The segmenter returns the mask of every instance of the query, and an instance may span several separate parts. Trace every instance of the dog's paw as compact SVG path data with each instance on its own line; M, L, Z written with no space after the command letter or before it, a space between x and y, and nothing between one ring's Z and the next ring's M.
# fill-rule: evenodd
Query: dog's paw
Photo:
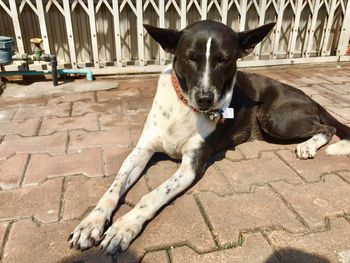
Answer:
M96 245L101 241L101 237L104 230L105 226L109 221L105 216L105 215L99 212L93 211L73 230L73 231L68 238L68 242L70 239L70 247L75 249L84 250Z
M317 149L317 145L316 144L311 142L312 141L307 141L303 143L297 145L296 150L296 156L300 159L311 159L315 157Z
M100 244L100 249L104 250L106 253L113 254L119 251L123 251L127 249L132 241L140 231L142 227L142 224L137 223L132 220L127 220L124 216L115 222L104 234L103 240Z

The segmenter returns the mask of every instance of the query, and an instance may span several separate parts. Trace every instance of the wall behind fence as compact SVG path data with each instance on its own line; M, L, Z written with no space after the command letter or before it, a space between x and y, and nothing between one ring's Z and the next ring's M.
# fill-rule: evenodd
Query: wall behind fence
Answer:
M32 53L29 38L42 37L44 51L57 55L59 64L64 67L92 67L100 73L119 72L135 69L139 72L161 68L156 65L163 65L171 60L170 56L163 51L148 35L143 28L142 23L168 28L181 29L195 21L206 19L221 21L237 31L248 30L272 21L277 22L274 30L261 44L256 47L253 54L245 58L241 65L251 66L319 61L337 61L350 60L345 55L350 35L350 4L348 0L203 0L102 0L0 0L0 35L11 36L16 40L15 51Z

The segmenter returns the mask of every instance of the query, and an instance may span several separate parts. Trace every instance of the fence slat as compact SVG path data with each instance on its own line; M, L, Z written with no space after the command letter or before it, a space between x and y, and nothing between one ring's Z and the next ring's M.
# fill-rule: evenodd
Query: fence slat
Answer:
M121 42L120 23L119 11L118 0L113 0L113 19L114 27L115 41L115 45L117 60L117 65L118 67L122 67L122 55Z
M71 65L73 68L77 68L77 60L76 56L75 43L74 39L72 23L70 7L69 0L63 0L64 13L66 29L67 33L68 44L70 57L70 61Z
M187 5L186 0L181 0L181 14L180 23L181 29L185 28L187 24L187 17L186 19L187 15Z
M280 40L281 28L283 19L283 15L285 7L285 0L279 0L279 4L277 14L278 14L277 23L276 21L275 31L273 48L272 57L273 59L277 59L278 51Z
M323 56L331 54L330 53L330 49L328 50L327 51L329 39L334 18L334 14L337 6L337 0L331 0L331 4L329 10L329 14L325 31L325 35L323 41L321 52L322 57Z
M288 51L288 58L292 58L294 57L296 41L298 35L300 18L301 17L301 13L303 9L303 0L298 0L296 7L296 11L295 15L294 24L292 30L291 42L290 47Z
M36 0L37 13L39 21L41 36L43 40L43 45L45 53L51 53L50 50L49 42L48 37L46 24L44 7L43 6L42 0Z
M309 57L313 42L313 39L316 27L317 18L319 10L321 6L321 4L320 0L315 0L315 2L313 10L311 25L310 30L308 36L307 44L306 49L305 57Z
M259 16L259 21L258 26L262 26L264 24L265 20L265 13L267 5L266 4L266 0L261 0ZM254 51L253 56L254 54L254 60L258 60L260 58L261 50L261 43L260 43L255 47Z
M91 35L92 50L93 56L93 62L95 67L99 67L98 47L97 40L96 24L95 13L94 3L93 0L88 0L88 10L89 20Z
M348 1L347 4L345 12L342 26L337 49L337 52L336 52L338 56L345 55L346 53L347 48L349 44L350 34L350 1Z
M241 0L241 4L240 5L241 9L241 13L240 22L239 31L244 31L246 22L247 6L247 0Z
M165 4L164 0L160 0L158 1L159 9L159 27L164 28L165 26ZM165 63L165 53L163 49L159 47L160 63L162 65L166 64Z
M20 53L24 53L25 52L24 47L21 30L19 20L16 2L16 0L10 0L10 7L12 15L11 16L13 23L15 33L16 37L16 41L18 50Z
M222 10L221 18L221 22L225 24L227 24L227 20L228 6L228 0L222 0L221 10Z
M207 4L207 0L202 0L201 3L201 19L203 20L207 19L207 6L208 8Z
M142 0L136 0L136 6L137 26L138 44L138 52L139 66L143 66L145 65L144 58L144 43L143 24L143 11Z

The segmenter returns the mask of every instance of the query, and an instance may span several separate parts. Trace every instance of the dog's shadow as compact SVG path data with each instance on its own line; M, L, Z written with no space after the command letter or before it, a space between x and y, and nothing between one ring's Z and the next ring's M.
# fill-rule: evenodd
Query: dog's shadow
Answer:
M58 261L55 262L60 263L97 263L95 262L104 263L110 263L114 262L121 263L136 263L140 262L141 259L136 256L136 255L129 251L128 250L122 253L122 258L117 256L119 255L118 254L114 255L103 255L102 252L97 249L91 249L83 253L79 253L79 254L67 257L62 260Z
M274 263L278 262L289 263L331 263L331 261L326 258L322 256L309 253L308 252L297 249L291 248L285 248L277 250L272 254L270 256L264 263Z

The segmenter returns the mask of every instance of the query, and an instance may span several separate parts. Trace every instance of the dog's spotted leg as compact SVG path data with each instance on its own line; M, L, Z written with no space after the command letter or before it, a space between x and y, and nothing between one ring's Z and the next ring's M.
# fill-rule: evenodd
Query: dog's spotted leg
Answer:
M86 249L94 245L100 240L106 224L108 224L113 211L117 205L120 198L137 179L140 175L153 154L153 151L140 147L136 147L130 154L123 163L115 179L110 187L103 195L94 209L74 230L70 236L70 246L79 249Z
M297 145L296 152L297 157L301 159L305 159L314 158L318 149L329 142L332 138L335 132L335 128L329 127L329 131L321 133L315 135L310 139L304 142Z
M106 231L106 235L100 245L100 247L108 253L114 253L120 250L125 250L129 247L130 243L140 231L144 223L148 220L152 219L156 213L162 206L166 204L176 196L187 188L194 181L198 168L196 168L205 166L202 162L197 166L193 154L187 154L183 156L182 163L180 167L172 177L148 194L142 197L138 204L130 211L119 219Z

